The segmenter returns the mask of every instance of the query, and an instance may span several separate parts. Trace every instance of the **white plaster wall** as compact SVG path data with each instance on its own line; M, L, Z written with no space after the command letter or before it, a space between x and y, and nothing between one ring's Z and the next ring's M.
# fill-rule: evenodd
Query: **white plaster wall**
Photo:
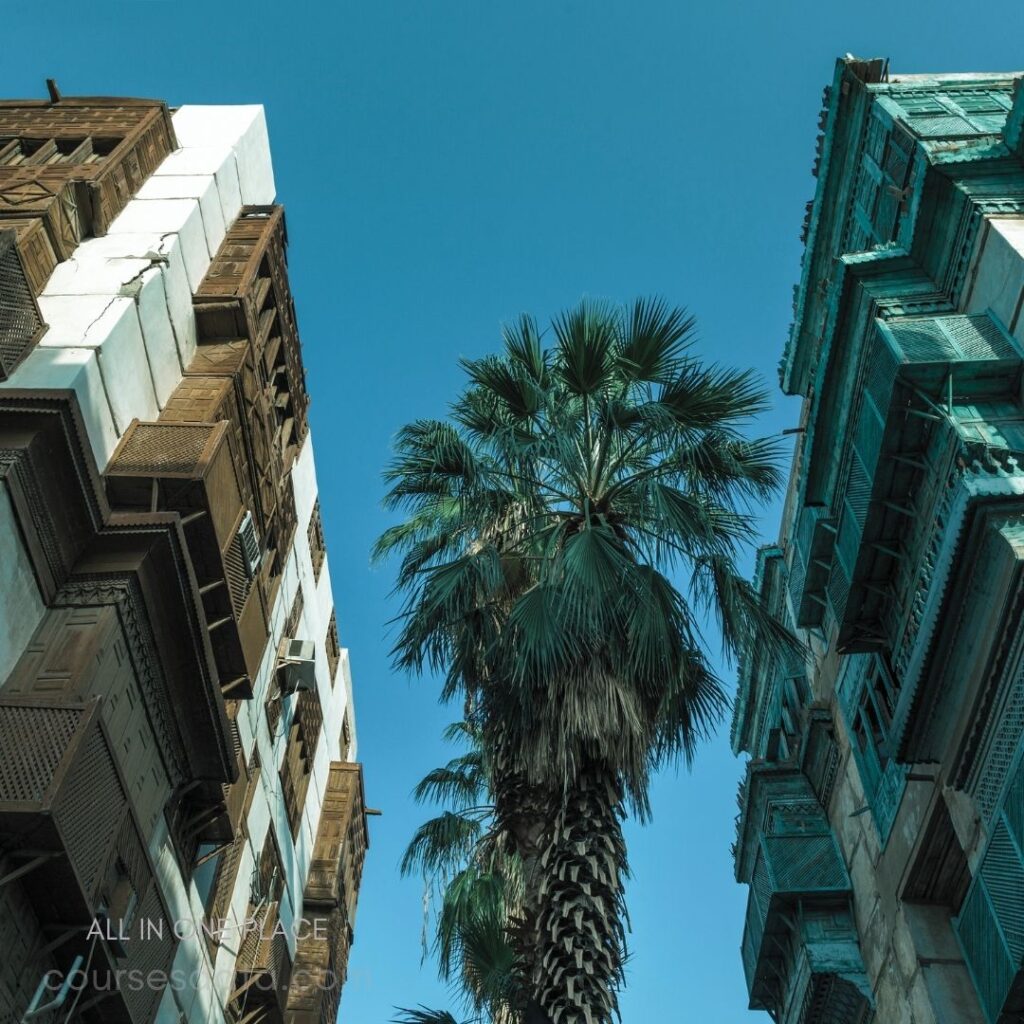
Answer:
M965 312L973 313L991 312L1013 335L1017 341L1024 345L1024 247L1024 218L988 218L980 234L977 253L974 260L970 284L965 300Z

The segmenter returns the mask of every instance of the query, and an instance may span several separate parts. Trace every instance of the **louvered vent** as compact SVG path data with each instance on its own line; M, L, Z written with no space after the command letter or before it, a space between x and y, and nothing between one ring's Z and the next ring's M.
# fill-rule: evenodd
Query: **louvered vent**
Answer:
M969 968L990 1023L1024 1012L1024 857L1024 768L1019 768L1005 795L1003 806L995 820L990 840L955 926Z

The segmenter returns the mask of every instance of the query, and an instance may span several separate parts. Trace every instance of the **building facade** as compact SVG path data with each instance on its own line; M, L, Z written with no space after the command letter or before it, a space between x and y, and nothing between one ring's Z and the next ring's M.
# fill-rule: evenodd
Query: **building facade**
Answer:
M824 98L815 171L818 186L804 225L805 256L780 373L783 391L803 397L803 411L778 544L760 551L755 582L771 608L804 641L804 654L745 651L732 734L734 750L751 755L741 793L735 856L737 876L750 890L741 950L752 1006L787 1024L1008 1024L1024 1020L1024 358L1024 98L1020 74L891 75L885 60L842 59Z
M50 100L0 104L0 1021L320 1024L335 1021L348 956L367 835L347 652L340 648L320 512L304 370L287 270L285 220L275 192L264 114L261 107L180 107L132 99L62 98L52 84Z

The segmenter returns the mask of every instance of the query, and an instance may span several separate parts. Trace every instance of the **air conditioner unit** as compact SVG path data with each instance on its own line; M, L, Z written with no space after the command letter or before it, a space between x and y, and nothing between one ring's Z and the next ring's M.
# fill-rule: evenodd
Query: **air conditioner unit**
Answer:
M278 677L281 696L293 694L298 692L314 690L316 686L315 673L315 646L312 641L287 638L282 638L278 650Z
M250 579L254 577L259 567L261 559L260 546L253 515L247 510L238 529L238 542L247 573Z

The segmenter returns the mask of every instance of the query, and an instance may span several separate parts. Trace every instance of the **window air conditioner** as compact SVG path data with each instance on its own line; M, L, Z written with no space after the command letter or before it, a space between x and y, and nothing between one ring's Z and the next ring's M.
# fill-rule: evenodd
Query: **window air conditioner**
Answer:
M284 696L303 691L312 691L316 688L315 673L315 646L313 641L283 638L278 648L278 673L280 692Z

